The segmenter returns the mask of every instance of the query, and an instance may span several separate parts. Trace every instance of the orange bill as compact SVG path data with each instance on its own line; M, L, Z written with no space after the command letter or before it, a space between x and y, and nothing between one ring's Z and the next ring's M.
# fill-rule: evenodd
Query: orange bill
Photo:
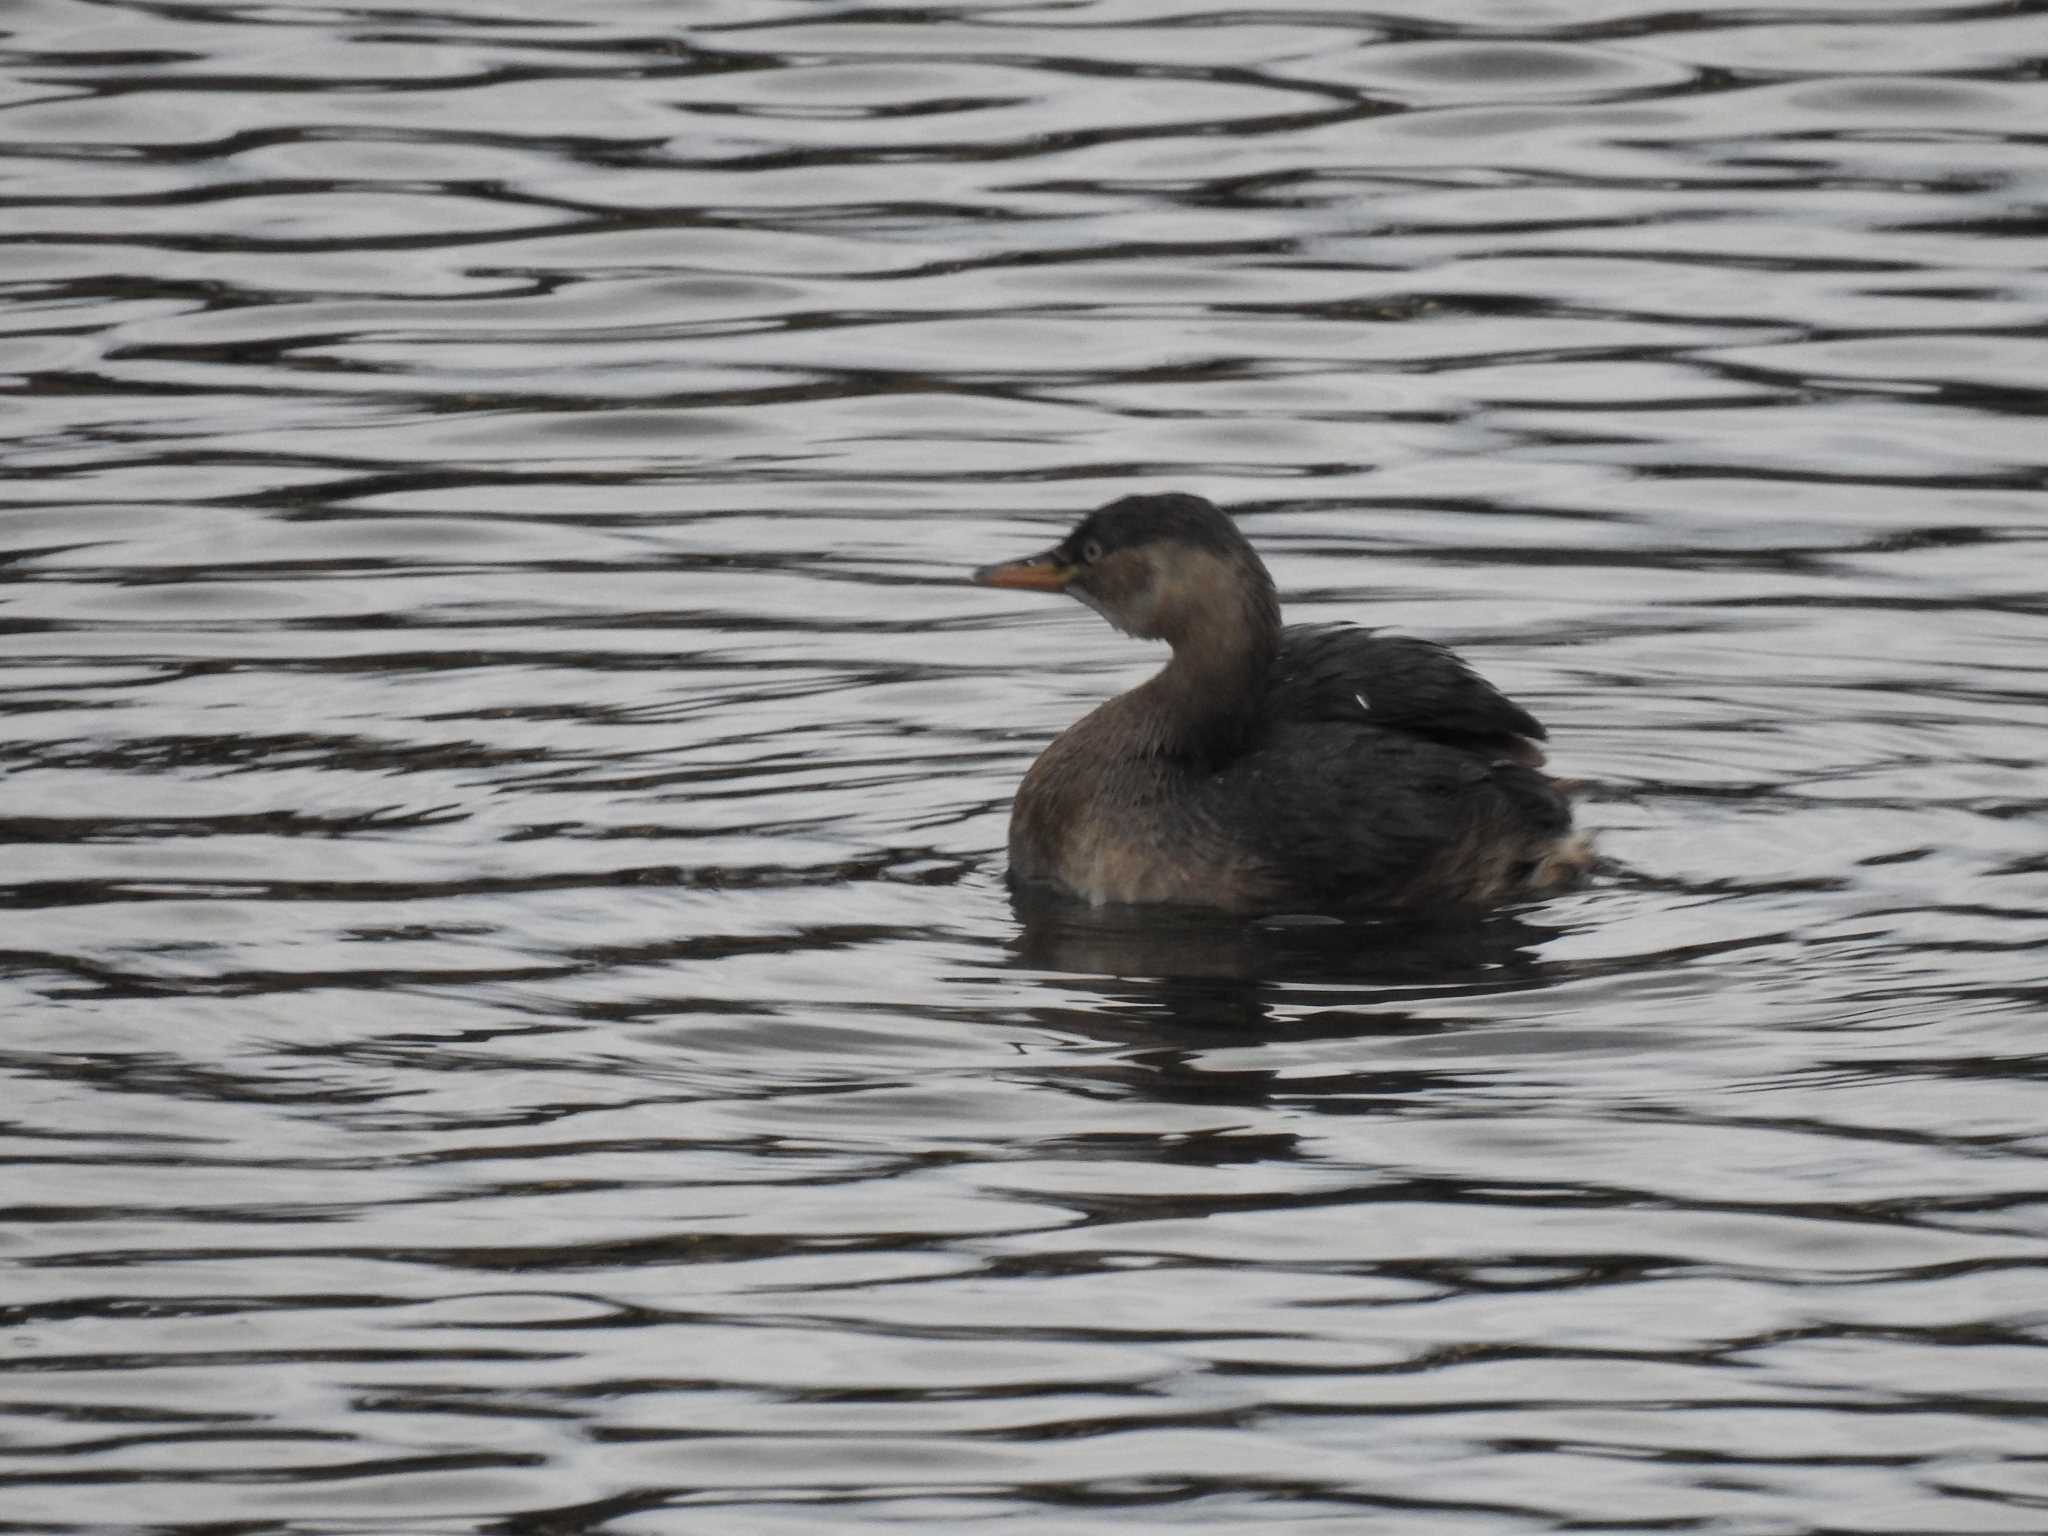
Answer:
M977 585L1043 591L1062 591L1076 573L1077 568L1061 559L1056 547L1042 553L1016 560L985 566L976 570L972 578Z

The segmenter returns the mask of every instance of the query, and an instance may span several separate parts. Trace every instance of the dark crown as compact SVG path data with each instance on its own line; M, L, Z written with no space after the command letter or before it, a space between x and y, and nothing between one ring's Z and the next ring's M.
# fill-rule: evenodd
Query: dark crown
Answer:
M1185 492L1126 496L1090 514L1073 532L1067 543L1077 553L1094 541L1106 553L1158 542L1176 542L1228 555L1247 550L1247 542L1228 517L1206 499Z

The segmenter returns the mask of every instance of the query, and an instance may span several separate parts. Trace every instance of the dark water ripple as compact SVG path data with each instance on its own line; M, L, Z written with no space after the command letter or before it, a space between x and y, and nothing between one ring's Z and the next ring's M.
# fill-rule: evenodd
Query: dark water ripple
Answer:
M845 1529L1848 1532L2038 1532L2048 1521L2047 600L2048 6L2025 3L1660 10L1606 0L1250 11L1133 1L875 8L800 0L299 5L23 0L0 16L0 1017L0 1531L658 1533ZM1300 618L1367 614L1457 643L1547 720L1609 863L1590 890L1465 927L1259 925L1013 909L997 851L1015 777L1047 735L1150 662L1083 616L964 587L961 573L1130 488L1198 489L1240 510Z

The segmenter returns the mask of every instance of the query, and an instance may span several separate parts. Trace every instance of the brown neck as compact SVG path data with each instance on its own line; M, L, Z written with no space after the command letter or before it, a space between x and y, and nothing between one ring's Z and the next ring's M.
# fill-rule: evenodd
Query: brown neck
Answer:
M1215 760L1240 752L1262 724L1269 673L1278 648L1280 627L1277 599L1263 566L1233 571L1231 581L1210 583L1198 603L1184 607L1191 620L1177 633L1166 634L1174 652L1167 666L1143 687L1153 721L1151 750L1163 756Z

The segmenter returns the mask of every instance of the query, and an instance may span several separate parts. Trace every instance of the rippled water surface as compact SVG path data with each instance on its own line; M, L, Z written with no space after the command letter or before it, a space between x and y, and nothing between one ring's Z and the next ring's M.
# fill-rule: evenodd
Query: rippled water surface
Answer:
M1143 0L865 7L810 0L432 0L422 5L19 0L0 11L0 754L0 1206L0 1531L774 1534L819 1530L1897 1533L2048 1530L2048 6L1827 0L1656 10L1637 0L1409 0L1265 10ZM1295 926L1014 908L1000 854L1010 791L1053 731L1157 662L1074 605L965 586L967 567L1035 547L1112 495L1197 490L1238 511L1299 618L1365 617L1452 642L1544 719L1606 861L1589 889L1466 926Z

